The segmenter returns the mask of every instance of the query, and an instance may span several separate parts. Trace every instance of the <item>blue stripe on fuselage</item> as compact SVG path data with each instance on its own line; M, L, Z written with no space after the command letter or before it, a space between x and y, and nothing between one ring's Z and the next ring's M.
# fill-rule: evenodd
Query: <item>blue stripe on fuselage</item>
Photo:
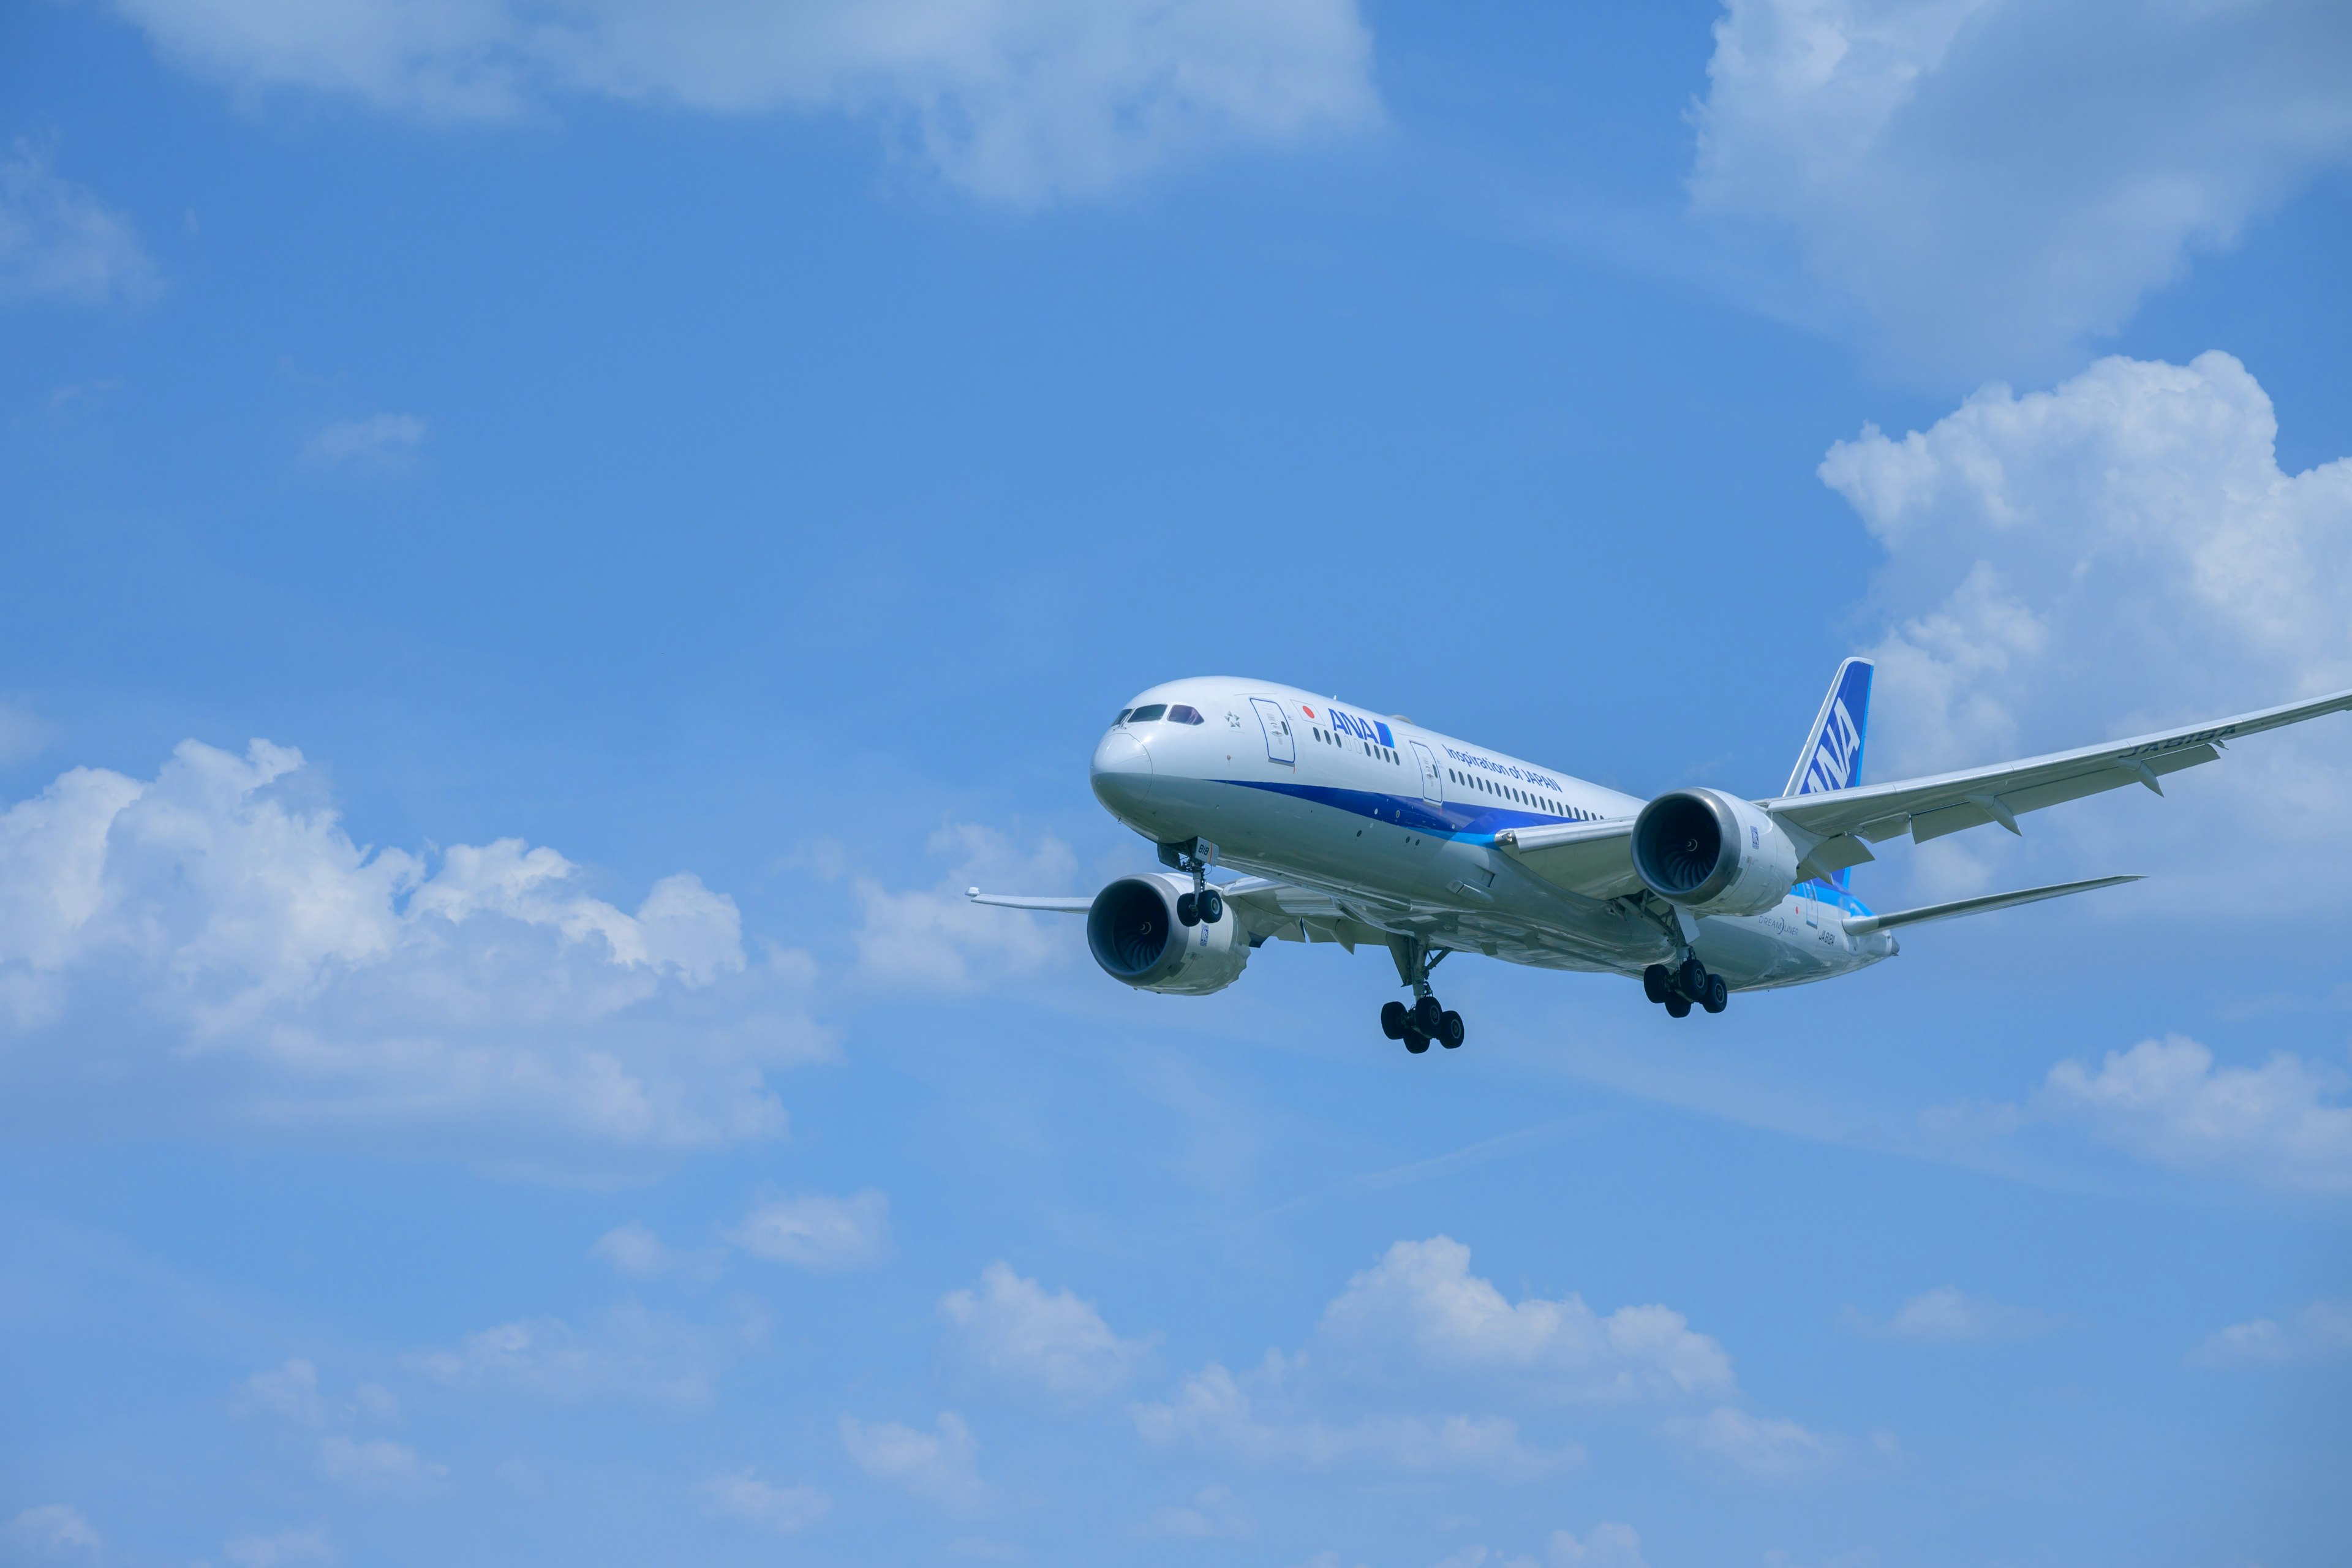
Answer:
M1252 780L1220 780L1213 782L1280 794L1423 833L1486 842L1505 829L1570 822L1572 818L1528 811L1481 806L1467 803L1432 803L1423 799L1317 785Z

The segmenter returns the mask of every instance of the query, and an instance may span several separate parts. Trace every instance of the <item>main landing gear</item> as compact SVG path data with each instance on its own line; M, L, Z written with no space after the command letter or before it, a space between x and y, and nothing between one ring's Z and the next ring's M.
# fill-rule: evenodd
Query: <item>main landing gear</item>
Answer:
M1160 846L1161 861L1181 871L1189 871L1193 880L1193 890L1179 895L1176 910L1179 922L1187 929L1201 924L1215 925L1223 918L1223 903L1221 892L1206 884L1206 871L1216 863L1217 846L1203 839L1196 838L1183 844Z
M1460 1047L1466 1035L1460 1014L1444 1008L1432 994L1427 976L1451 950L1438 950L1433 952L1417 937L1391 937L1391 951L1403 982L1412 987L1416 999L1410 1006L1393 1000L1384 1005L1380 1016L1384 1036L1402 1042L1410 1053L1425 1054L1433 1039L1449 1049Z
M1695 1003L1710 1014L1721 1014L1727 1005L1728 987L1721 975L1710 973L1694 954L1686 957L1677 967L1654 963L1643 973L1644 993L1650 1001L1664 1005L1670 1016L1678 1019L1688 1016Z

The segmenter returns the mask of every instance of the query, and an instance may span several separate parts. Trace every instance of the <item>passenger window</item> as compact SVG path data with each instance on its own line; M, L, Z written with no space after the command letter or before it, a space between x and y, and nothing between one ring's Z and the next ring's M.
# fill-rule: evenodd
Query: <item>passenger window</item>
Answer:
M1167 711L1166 704L1151 704L1136 709L1129 718L1131 723L1143 723L1160 721Z

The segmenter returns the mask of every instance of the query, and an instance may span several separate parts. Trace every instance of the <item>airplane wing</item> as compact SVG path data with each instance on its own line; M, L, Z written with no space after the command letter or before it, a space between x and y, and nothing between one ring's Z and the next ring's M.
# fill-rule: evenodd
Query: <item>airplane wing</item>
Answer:
M1848 933L1858 936L1912 924L2000 910L2144 879L2138 875L2119 875L1967 899L1897 911L1864 916L1846 916L1842 923Z
M1631 845L1634 818L1626 818L1508 830L1496 835L1496 844L1537 876L1556 885L1589 897L1606 899L1641 890L1642 884L1633 867Z
M1094 896L1067 897L984 894L977 886L967 889L968 901L975 904L1037 911L1084 914L1089 912L1094 902Z
M1759 802L1785 826L1800 830L1800 842L1822 841L1807 858L1804 874L1823 875L1874 858L1863 840L1881 842L1908 831L1916 843L1997 821L2015 834L2018 815L2137 783L2161 795L2161 776L2216 759L2229 741L2352 708L2352 689L2222 720L2016 762L1880 784Z

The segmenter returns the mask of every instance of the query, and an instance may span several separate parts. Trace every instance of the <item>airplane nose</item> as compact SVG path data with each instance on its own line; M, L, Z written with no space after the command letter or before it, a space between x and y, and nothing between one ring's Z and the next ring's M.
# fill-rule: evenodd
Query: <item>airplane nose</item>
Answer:
M1148 750L1126 730L1112 730L1099 742L1090 766L1090 784L1099 801L1115 814L1138 807L1150 796L1154 772Z

